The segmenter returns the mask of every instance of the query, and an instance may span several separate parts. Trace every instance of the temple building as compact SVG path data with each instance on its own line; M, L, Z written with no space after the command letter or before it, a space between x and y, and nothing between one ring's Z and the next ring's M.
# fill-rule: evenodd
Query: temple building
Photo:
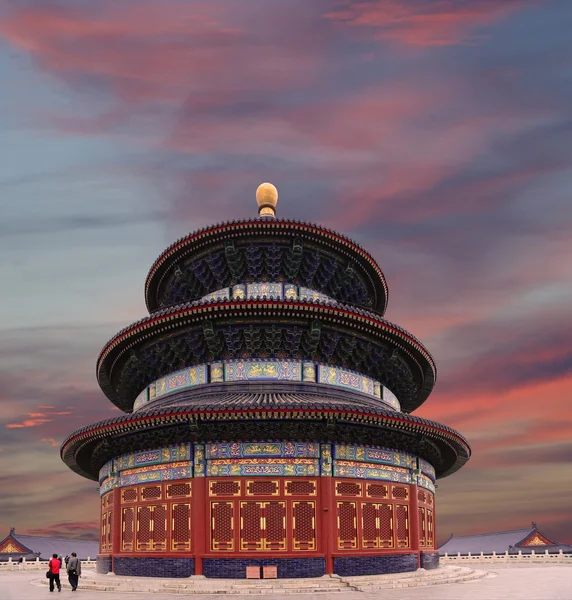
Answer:
M533 521L530 527L519 529L462 536L455 536L451 534L450 538L438 549L441 556L447 555L490 554L503 554L507 553L512 554L527 554L534 553L572 552L572 546L554 541L539 530Z
M28 561L39 559L48 561L54 553L64 557L70 555L74 551L80 559L96 559L99 549L98 541L81 540L70 538L34 535L16 533L15 528L11 528L9 533L0 543L0 562L9 560L18 561L21 557Z
M63 461L77 474L98 482L101 499L101 536L97 570L121 575L234 577L257 576L275 568L279 577L313 577L331 573L351 575L409 571L437 567L435 481L460 469L470 457L470 447L462 435L448 427L410 414L428 398L436 382L436 365L426 348L406 330L384 318L389 290L379 265L365 249L341 234L317 225L276 217L277 190L269 183L257 189L258 217L209 226L184 237L165 250L153 264L145 282L145 299L149 315L116 334L104 347L97 360L97 378L104 395L126 414L72 432L60 448Z

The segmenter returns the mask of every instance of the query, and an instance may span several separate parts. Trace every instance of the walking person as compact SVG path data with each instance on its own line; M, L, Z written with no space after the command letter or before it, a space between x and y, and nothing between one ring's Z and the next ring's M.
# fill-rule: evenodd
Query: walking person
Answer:
M81 562L77 556L76 552L72 552L71 557L67 565L67 570L69 582L73 592L77 590L79 577L81 576Z
M59 592L61 592L60 572L60 568L61 564L58 558L57 554L54 553L51 558L48 565L49 569L49 586L50 592L54 592L54 583L57 587Z
M18 569L21 570L23 569L23 558L24 557L20 556L18 562Z

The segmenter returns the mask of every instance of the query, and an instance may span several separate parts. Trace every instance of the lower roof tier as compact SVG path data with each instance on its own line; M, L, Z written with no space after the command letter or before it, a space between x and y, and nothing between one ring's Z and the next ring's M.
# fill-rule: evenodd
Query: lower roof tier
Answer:
M261 384L248 384L220 384L193 392L186 390L168 398L158 406L93 424L76 431L65 440L61 448L62 459L72 470L89 479L97 480L99 471L106 462L127 452L135 452L167 445L197 441L292 440L385 446L412 453L432 464L439 478L457 471L469 459L471 451L466 439L453 429L435 422L387 409L367 395L332 389L323 390L318 385L295 392Z
M130 412L138 395L153 382L180 369L206 363L234 359L290 359L305 360L350 370L371 378L390 389L398 398L404 411L409 413L425 401L435 384L436 368L431 356L421 343L405 330L373 313L345 305L305 301L248 300L244 301L229 300L187 304L156 313L119 332L103 349L97 363L97 374L100 386L109 399L122 410Z

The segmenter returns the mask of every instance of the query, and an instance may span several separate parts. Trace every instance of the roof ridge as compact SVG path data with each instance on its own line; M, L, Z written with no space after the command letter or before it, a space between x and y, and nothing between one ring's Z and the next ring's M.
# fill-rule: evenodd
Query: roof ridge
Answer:
M515 529L507 530L496 531L483 533L462 535L457 536L453 534L453 536L449 539L456 539L474 537L480 537L510 533L523 532L521 531L531 532L535 529L531 527L526 528L519 528Z
M17 539L20 537L30 537L44 539L58 540L67 541L84 542L97 543L99 539L88 540L90 539L80 539L72 537L51 536L47 535L39 535L22 533L14 533L13 536Z

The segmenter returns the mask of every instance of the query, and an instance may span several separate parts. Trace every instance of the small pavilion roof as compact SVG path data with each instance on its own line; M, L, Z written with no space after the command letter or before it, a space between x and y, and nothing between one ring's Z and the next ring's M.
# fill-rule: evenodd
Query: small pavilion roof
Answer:
M68 538L45 536L22 534L16 533L15 529L11 529L10 534L0 542L0 560L11 558L14 560L22 556L28 560L38 557L42 560L47 560L55 553L63 557L75 551L80 559L95 559L99 551L99 541L80 540L72 538ZM24 552L14 551L2 552L3 547L7 548L21 547Z

